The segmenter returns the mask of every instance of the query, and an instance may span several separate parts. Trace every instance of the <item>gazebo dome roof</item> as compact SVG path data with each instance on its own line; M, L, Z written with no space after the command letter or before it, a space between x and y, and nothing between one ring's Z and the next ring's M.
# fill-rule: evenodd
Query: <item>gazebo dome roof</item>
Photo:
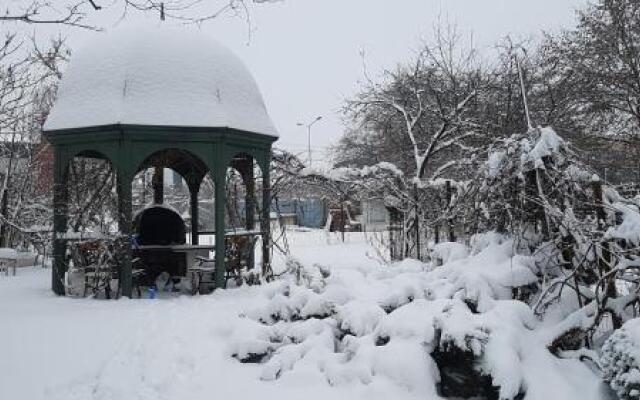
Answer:
M229 50L211 38L195 29L158 27L144 30L121 29L103 35L75 53L63 77L58 92L58 97L44 126L45 131L50 131L118 124L169 126L229 128L277 137L277 132L266 110L262 96L253 77L240 59Z

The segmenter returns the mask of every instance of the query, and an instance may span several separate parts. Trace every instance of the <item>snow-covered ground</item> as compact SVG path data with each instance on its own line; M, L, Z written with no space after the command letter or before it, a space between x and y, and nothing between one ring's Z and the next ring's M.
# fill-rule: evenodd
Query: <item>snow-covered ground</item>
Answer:
M488 349L489 359L483 367L494 375L494 384L500 384L505 393L525 389L528 399L598 400L606 398L599 378L582 363L572 360L559 360L546 351L545 334L551 328L537 322L524 304L501 300L501 279L527 279L526 271L508 256L508 244L493 243L489 250L461 261L464 252L450 250L442 256L450 262L430 273L426 265L409 261L390 267L381 265L367 253L374 253L362 234L348 234L347 243L341 243L335 235L317 231L288 233L293 254L308 268L316 263L329 267L331 275L305 286L296 286L291 279L257 287L241 287L204 296L112 301L55 297L50 291L50 269L21 268L16 277L0 276L0 399L142 399L209 399L213 398L268 399L434 399L437 370L427 351L436 325L445 339L460 340L472 350ZM478 315L461 309L459 299L445 299L458 291L494 282L494 299L478 298ZM273 357L263 363L240 363L235 357L262 346L272 346ZM320 314L324 307L332 307L330 318L297 320L283 311L299 314L304 307L312 314ZM507 264L515 274L501 275L498 267L492 275L483 270L486 266ZM335 343L335 331L349 331L352 336ZM275 268L282 270L286 261L279 256ZM475 332L475 339L456 329ZM379 338L387 338L387 344L375 344Z

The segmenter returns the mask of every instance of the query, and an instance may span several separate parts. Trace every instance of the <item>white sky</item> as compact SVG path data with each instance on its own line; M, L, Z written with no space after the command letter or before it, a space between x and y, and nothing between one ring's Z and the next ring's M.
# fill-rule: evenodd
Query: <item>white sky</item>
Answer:
M381 71L409 58L422 39L429 40L435 21L439 18L456 23L461 32L469 35L473 32L474 43L486 54L490 45L509 33L519 37L538 36L541 30L553 31L574 25L574 10L584 5L586 0L285 0L252 7L250 41L247 24L238 18L225 17L202 24L201 28L237 53L253 73L262 91L268 110L282 137L276 145L297 152L306 153L306 129L296 126L296 122L308 122L321 115L324 119L313 126L312 143L315 154L319 154L340 137L343 129L338 112L344 100L355 92L362 74L361 49L365 52L368 72ZM69 43L73 46L81 44L91 33L80 30L68 31ZM97 18L106 29L114 24L113 14L103 10ZM135 23L139 17L128 18L126 24Z

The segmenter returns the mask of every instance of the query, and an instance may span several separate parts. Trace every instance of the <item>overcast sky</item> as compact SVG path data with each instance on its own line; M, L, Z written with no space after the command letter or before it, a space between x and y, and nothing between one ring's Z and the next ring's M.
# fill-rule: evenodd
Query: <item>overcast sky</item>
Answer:
M435 22L438 18L455 22L464 35L473 34L475 45L486 54L491 44L508 34L524 37L538 36L542 30L553 31L572 26L575 20L575 9L584 5L586 0L285 0L253 7L251 13L251 36L247 24L238 18L225 17L205 23L200 28L236 52L253 73L262 91L268 110L282 136L277 145L301 153L306 151L306 129L296 126L296 122L306 122L323 115L323 120L315 125L312 132L312 146L319 154L340 137L344 129L338 112L344 100L355 92L362 74L362 60L360 54L364 50L368 70L373 72L392 67L399 62L409 59L422 39L429 41ZM80 30L69 31L70 44L77 47L92 34ZM104 11L98 19L108 30L116 19ZM126 24L137 23L137 16L127 19Z

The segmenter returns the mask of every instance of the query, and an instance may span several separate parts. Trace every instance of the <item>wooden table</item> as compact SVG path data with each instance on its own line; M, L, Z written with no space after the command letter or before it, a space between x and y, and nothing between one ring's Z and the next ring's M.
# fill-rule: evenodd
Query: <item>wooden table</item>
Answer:
M198 256L202 257L209 258L209 252L215 250L215 245L194 245L182 244L180 245L145 245L135 246L133 250L138 250L142 251L149 250L167 250L178 253L184 253L186 258L186 268L188 269L195 264L195 261Z

